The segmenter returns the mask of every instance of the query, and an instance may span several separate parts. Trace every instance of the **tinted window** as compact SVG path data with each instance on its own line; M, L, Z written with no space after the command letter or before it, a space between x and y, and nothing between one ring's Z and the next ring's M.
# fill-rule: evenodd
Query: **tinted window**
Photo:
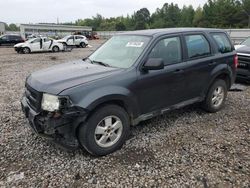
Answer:
M162 58L164 62L164 65L166 65L180 62L182 58L181 51L181 47L180 38L178 37L172 37L174 38L169 38L161 40L158 42L149 55L149 58Z
M233 49L231 45L227 36L223 33L216 33L212 34L212 36L215 40L217 44L219 49L218 49L221 53L225 53L233 51Z
M206 38L202 35L187 35L189 36L185 36L186 46L187 44L188 56L189 58L193 58L202 57L210 54L210 47L208 42Z
M76 36L76 39L82 39L84 38L80 36Z
M10 35L9 38L10 36L10 40L21 40L21 37L20 36Z
M8 40L10 38L7 36L2 36L1 39L4 40Z

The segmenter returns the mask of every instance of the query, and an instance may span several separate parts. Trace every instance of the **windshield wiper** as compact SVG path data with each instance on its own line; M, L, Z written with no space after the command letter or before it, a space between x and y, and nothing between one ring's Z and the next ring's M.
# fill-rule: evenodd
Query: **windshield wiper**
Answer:
M111 67L109 64L105 63L104 63L100 61L91 60L91 59L87 57L88 58L83 59L83 61L88 60L89 60L91 64L97 64L107 67Z
M110 67L110 65L106 63L104 63L100 61L98 61L92 60L91 63L93 63L101 65L106 67Z

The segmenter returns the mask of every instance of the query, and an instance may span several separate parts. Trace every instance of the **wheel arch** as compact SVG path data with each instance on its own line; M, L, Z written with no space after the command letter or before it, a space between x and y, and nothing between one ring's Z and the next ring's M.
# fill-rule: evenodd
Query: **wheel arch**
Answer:
M206 94L211 86L217 79L221 79L225 81L227 86L228 91L229 90L234 81L233 82L232 76L233 78L233 73L231 69L228 68L223 66L224 67L220 66L222 67L218 67L221 69L216 69L216 67L213 71L211 77L213 78L211 79L210 80L210 81L207 88L206 87L205 94Z

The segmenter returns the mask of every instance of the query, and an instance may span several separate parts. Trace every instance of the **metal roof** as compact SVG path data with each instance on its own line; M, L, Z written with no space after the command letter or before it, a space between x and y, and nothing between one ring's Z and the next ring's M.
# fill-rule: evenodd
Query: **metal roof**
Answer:
M68 31L67 30L71 31L73 30L77 31L88 30L92 30L92 28L87 26L81 26L67 25L51 24L21 24L20 27L27 29L32 29L49 30L64 30Z

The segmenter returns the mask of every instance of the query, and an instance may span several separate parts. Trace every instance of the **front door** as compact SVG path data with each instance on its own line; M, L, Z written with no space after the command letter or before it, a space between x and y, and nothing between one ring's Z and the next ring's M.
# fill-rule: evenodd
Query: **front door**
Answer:
M67 42L66 40L67 45L74 45L75 44L75 40L74 36L70 36L67 40Z
M181 38L178 36L173 36L175 37L164 38L158 41L155 46L149 54L148 58L159 58L163 59L165 67L161 70L154 70L146 72L141 71L139 73L137 85L137 95L142 114L150 113L151 112L177 104L188 99L185 97L186 87L185 74L186 62L182 62L182 51Z
M30 48L32 52L36 52L44 50L42 48L43 42L41 38L38 38L34 39L34 40L30 42Z

